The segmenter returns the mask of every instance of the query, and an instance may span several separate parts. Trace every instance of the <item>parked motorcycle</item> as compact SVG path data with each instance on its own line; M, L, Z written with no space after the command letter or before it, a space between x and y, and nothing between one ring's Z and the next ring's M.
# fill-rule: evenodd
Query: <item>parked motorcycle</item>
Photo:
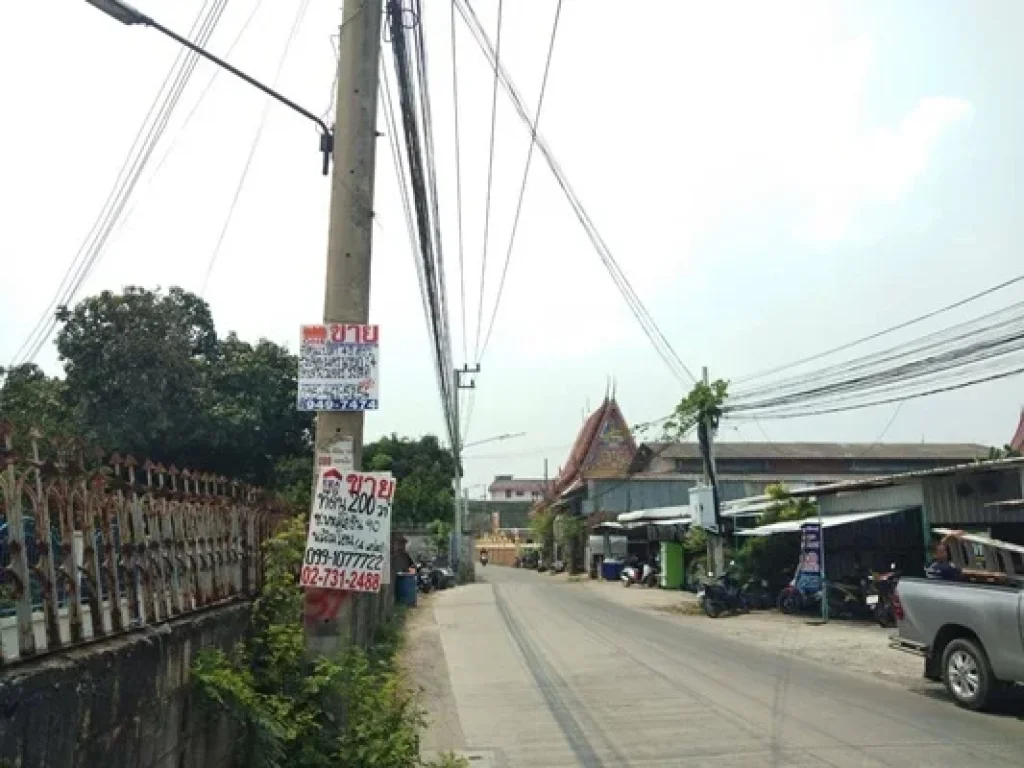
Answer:
M873 586L873 592L866 595L866 605L872 612L872 616L881 627L891 628L896 626L896 620L894 606L894 595L899 579L899 574L893 562L890 572L874 574L872 578Z
M620 574L620 580L626 588L636 584L650 588L658 586L659 582L660 570L655 566L648 564L637 564L624 566Z
M426 594L434 590L434 580L432 574L433 569L427 563L422 562L415 564L417 588L422 593Z
M829 615L838 618L856 618L865 617L869 611L863 590L860 586L838 583L828 583L826 591ZM791 614L805 612L816 613L821 611L822 590L802 591L792 583L781 591L777 602L780 613Z
M551 568L551 573L556 574L564 573L567 568L567 563L563 560L560 559L553 562Z
M488 563L489 559L489 554L485 551L480 554L480 562L482 566L486 567Z
M759 581L751 579L744 584L741 588L741 594L746 605L751 610L769 610L774 606L774 602L768 588L768 584L767 580L763 579Z
M705 582L697 593L699 603L709 618L717 618L725 613L745 613L749 611L749 607L741 590L727 573L716 580L712 579Z

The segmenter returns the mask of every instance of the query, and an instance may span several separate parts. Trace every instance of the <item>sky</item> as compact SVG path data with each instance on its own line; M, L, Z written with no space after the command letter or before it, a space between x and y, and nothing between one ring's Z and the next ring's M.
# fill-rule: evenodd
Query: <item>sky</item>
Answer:
M595 223L665 336L690 369L729 380L842 344L1020 274L1019 136L1024 134L1024 73L1015 33L1024 22L1024 6L1012 0L927 2L669 3L628 13L623 2L565 0L540 127ZM200 64L120 223L77 297L127 285L184 286L209 300L219 332L297 346L298 327L321 318L329 194L313 125L205 62ZM0 3L0 100L8 117L0 125L0 359L5 365L36 323L99 212L142 120L178 49L153 30L119 25L81 0ZM467 418L466 484L476 498L496 473L536 477L559 468L588 410L613 386L627 420L638 423L666 415L686 391L648 344L539 155L533 164L504 292ZM428 49L445 257L455 364L476 363L478 313L487 334L530 136L499 89L488 250L483 247L492 75L461 21L456 28L464 205L460 280L448 2L427 2L422 21ZM377 156L371 320L382 327L381 411L367 415L368 436L444 432L415 269L386 138ZM1002 445L1011 438L1024 402L1024 380L1015 378L907 403L826 416L723 425L720 440L965 441ZM278 64L302 0L231 0L208 48L223 55L256 9L229 59L315 113L330 112L339 1L311 0L277 77ZM536 103L556 0L504 3L501 57L531 107ZM857 351L868 352L1024 300L1024 283L1010 289ZM201 0L136 0L137 7L175 30L187 31ZM267 117L221 248L210 263L265 109ZM497 0L471 3L495 36ZM53 374L62 370L51 343L35 359ZM514 439L471 444L518 432Z

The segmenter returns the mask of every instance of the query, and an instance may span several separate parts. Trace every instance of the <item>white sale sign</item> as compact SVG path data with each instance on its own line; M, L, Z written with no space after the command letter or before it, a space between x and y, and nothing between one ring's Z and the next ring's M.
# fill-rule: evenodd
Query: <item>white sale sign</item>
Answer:
M390 558L391 511L396 484L391 474L386 472L343 472L334 467L321 467L318 475L316 493L312 503L307 540L300 580L300 586L376 593L382 583L388 583L387 570Z

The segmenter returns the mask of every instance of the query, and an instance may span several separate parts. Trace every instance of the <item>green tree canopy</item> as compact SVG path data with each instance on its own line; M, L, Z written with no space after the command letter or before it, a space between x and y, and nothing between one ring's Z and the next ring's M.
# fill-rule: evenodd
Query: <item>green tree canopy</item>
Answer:
M401 438L394 434L363 446L363 467L368 470L391 471L397 482L397 487L393 512L396 520L406 522L429 522L435 520L452 520L454 515L453 481L455 477L456 466L450 450L442 448L436 436L428 435L417 439Z
M177 287L165 293L129 286L122 295L107 291L82 301L73 309L61 308L56 316L62 325L57 336L57 348L66 373L66 403L77 416L84 438L108 450L119 450L170 462L195 462L209 455L203 448L208 434L201 412L201 391L204 367L217 360L217 337L208 305L198 297Z
M38 366L28 363L7 370L0 368L2 383L0 387L0 422L9 422L16 426L15 438L20 447L32 428L36 428L49 436L68 435L74 431L73 421L65 404L65 383L62 379L47 376Z
M286 488L311 477L311 415L296 410L297 359L287 349L270 341L244 342L234 332L219 340L208 306L201 298L178 287L165 292L129 287L120 294L107 291L58 312L57 348L65 370L65 378L49 377L35 365L23 365L6 372L0 392L0 419L14 422L19 437L35 426L50 435L74 434L104 449L215 472L269 487Z

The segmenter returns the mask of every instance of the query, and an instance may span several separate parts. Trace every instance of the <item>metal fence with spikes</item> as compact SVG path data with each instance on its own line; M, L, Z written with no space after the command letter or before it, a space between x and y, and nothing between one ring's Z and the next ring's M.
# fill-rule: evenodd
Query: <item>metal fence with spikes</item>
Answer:
M215 475L118 456L86 451L80 441L43 441L37 432L24 438L28 452L19 452L9 425L0 426L0 666L152 625L226 601L250 598L259 592L263 578L262 543L269 536L274 518L282 512L260 489ZM40 458L43 445L49 458Z

